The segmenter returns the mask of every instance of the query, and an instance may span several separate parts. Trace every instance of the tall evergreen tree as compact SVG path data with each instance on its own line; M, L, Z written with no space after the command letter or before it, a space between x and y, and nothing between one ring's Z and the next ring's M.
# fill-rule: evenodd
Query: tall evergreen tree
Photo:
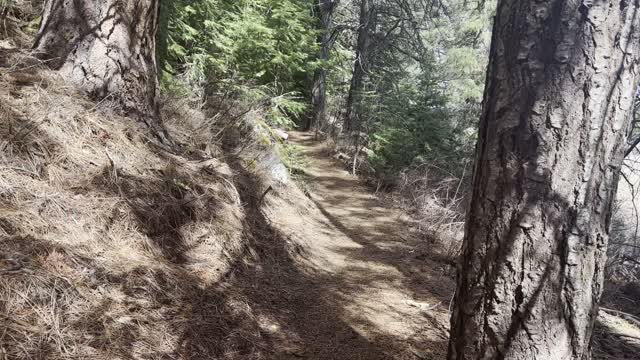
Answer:
M312 111L304 127L305 131L311 129L313 126L324 122L326 114L327 69L325 63L329 60L331 48L335 39L332 31L333 13L340 1L338 0L319 0L314 9L319 22L319 27L321 32L318 38L320 49L318 59L321 63L319 67L314 71L314 77L311 94L311 101Z
M364 91L365 77L367 73L369 62L369 49L372 29L375 29L375 17L376 19L374 0L360 0L359 22L357 36L356 53L346 107L346 113L344 121L344 131L351 131L357 129L359 119L358 108L361 104L362 95Z
M635 1L514 1L502 0L498 3L477 148L472 198L468 215L455 301L448 359L583 359L589 357L589 347L601 293L612 203L624 153L635 90L638 85L638 65L640 58L639 3Z

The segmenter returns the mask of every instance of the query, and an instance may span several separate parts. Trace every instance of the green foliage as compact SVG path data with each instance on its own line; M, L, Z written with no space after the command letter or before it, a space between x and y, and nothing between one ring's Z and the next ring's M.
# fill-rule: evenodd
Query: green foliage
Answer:
M245 102L252 101L262 102L271 97L267 111L267 121L272 125L291 126L304 110L303 94L307 91L307 74L313 72L315 55L317 51L315 21L311 13L312 2L307 0L171 0L163 3L161 10L160 29L158 36L158 61L165 78L184 73L189 82L206 87L208 93L225 94Z
M430 7L428 2L413 0L377 0L377 27L370 35L368 70L364 80L364 90L358 97L354 108L359 120L358 130L369 135L366 144L368 159L375 176L384 177L397 174L405 169L427 163L434 164L448 173L460 175L472 156L475 142L475 128L479 115L484 85L484 73L487 59L494 2L485 2L482 8L475 1L452 0L441 1L439 7ZM337 50L353 48L355 40L347 38ZM335 85L329 84L332 91Z
M295 127L296 122L306 111L308 107L303 98L299 93L293 92L278 94L280 90L271 85L247 86L236 86L237 101L243 107L261 109L265 115L265 123L270 127L279 127L287 129Z
M363 91L356 94L355 112L360 122L358 130L367 134L365 145L370 164L378 176L394 175L408 167L417 166L425 162L435 163L455 174L469 162L475 140L474 129L480 110L494 1L442 0L436 6L423 0L375 0L377 14L371 36ZM358 25L359 2L343 1L335 14L334 23L345 29L333 47L328 61L318 59L319 22L313 16L314 0L171 0L162 2L158 48L159 65L162 70L162 89L180 95L204 95L230 99L243 108L261 109L265 128L292 128L307 114L313 72L320 66L328 70L328 112L339 123L351 81ZM283 145L281 155L286 159L295 158L293 150ZM199 86L185 87L184 82Z
M369 144L369 159L374 169L379 175L384 176L396 174L407 167L428 161L447 163L446 159L457 152L458 143L456 138L454 129L448 121L450 114L446 106L447 99L441 94L434 90L434 86L425 80L423 84L424 88L419 91L410 84L398 87L397 90L387 95L383 101L384 106L377 117L384 120L379 121L374 125Z
M308 160L304 155L300 147L298 146L287 143L280 143L277 148L279 156L289 171L290 175L297 177L304 175L305 171L304 169L308 167Z
M271 99L269 105L269 107L266 118L270 125L286 128L293 128L297 119L301 117L307 109L307 105L303 102L301 97L297 96L296 97L294 92L293 94L284 94Z

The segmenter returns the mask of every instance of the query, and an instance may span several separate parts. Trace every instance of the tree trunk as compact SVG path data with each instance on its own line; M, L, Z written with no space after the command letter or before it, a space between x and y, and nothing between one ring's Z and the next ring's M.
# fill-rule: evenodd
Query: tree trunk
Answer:
M351 83L348 95L346 107L346 113L344 123L344 131L348 132L357 128L358 116L358 108L360 105L364 88L364 78L367 72L368 66L368 49L370 41L370 33L374 15L372 0L361 0L360 5L360 15L356 51L356 56Z
M326 68L317 68L314 73L314 79L311 97L312 112L308 118L303 131L309 131L314 127L324 123L326 116L326 82L327 72ZM321 56L325 56L322 53ZM324 48L322 51L324 53Z
M158 130L159 113L157 100L158 90L157 72L155 60L155 36L157 28L158 10L158 0L125 1L111 0L46 0L41 24L34 47L41 56L49 61L49 65L58 71L72 83L96 99L112 101L117 107L128 115L145 122Z
M628 133L635 90L638 85L640 18L638 0L606 1L531 0L521 1L499 0L497 9L476 158L473 188L459 270L448 359L584 359L590 357L590 341L600 298L612 206Z
M326 87L327 69L323 63L314 73L314 78L311 96L312 113L308 118L304 128L305 132L309 130L313 127L324 122L326 115ZM319 20L321 33L318 38L320 46L319 60L325 62L329 60L330 53L333 43L331 31L332 25L332 18L333 12L340 0L318 0L320 1L316 6L315 12Z

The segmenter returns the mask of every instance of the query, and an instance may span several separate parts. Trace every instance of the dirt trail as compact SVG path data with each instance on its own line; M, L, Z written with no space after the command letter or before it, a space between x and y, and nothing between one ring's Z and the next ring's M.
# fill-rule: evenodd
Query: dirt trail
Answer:
M306 169L310 189L308 196L316 206L310 206L307 213L291 214L292 206L271 206L273 213L268 215L278 230L305 243L303 273L290 274L279 283L282 288L274 301L284 302L283 306L289 306L296 315L285 320L289 329L295 329L295 333L283 337L278 343L285 348L280 354L280 358L286 358L285 354L312 359L442 359L446 352L448 321L448 309L453 287L450 268L443 264L431 261L425 253L416 250L418 244L409 237L409 224L406 215L384 205L354 177L327 155L322 145L315 141L311 134L291 133L291 142L302 147L309 163Z
M258 276L253 288L259 288L260 296L252 297L268 305L255 307L271 314L275 331L270 337L272 359L445 359L446 355L450 303L455 285L452 268L438 261L435 249L411 236L411 220L402 212L385 205L335 160L331 158L323 145L315 140L312 134L293 132L289 141L301 147L308 161L305 171L308 176L308 196L313 203L305 207L300 194L289 198L284 193L276 197L267 216L275 231L303 246L302 261L291 259L263 272L269 278L266 282ZM594 359L637 359L639 331L621 319L607 314L601 314L596 331ZM281 254L274 256L280 259L288 257Z

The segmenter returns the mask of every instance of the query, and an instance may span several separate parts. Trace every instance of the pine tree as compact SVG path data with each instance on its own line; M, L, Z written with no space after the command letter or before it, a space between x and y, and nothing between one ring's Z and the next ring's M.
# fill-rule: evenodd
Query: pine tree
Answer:
M45 4L41 24L34 47L42 58L49 60L48 64L59 71L64 77L96 99L108 99L127 114L150 125L165 142L166 136L159 125L158 88L155 55L155 39L158 15L158 0L147 0L131 2L87 0L78 1L64 0L48 0Z
M612 205L619 175L635 92L638 86L638 64L640 60L640 34L637 30L639 2L508 1L500 0L497 9L477 151L472 195L459 271L448 359L584 359L590 356L589 347L601 292Z

